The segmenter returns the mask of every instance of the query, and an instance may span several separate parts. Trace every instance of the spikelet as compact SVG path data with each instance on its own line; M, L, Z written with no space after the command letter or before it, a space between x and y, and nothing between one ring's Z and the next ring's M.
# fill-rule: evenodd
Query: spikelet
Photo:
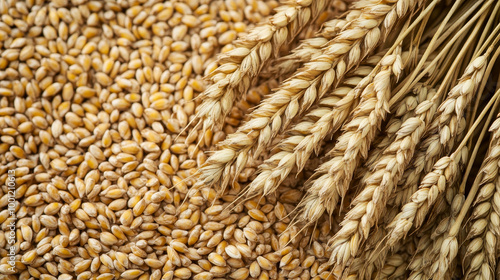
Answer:
M483 167L479 175L483 175L471 214L471 218L469 222L470 228L467 238L470 242L467 247L465 256L466 272L466 279L494 279L493 272L497 264L498 251L494 249L498 247L500 234L500 178L499 174L500 150L500 118L497 118L490 128L492 137L487 158L484 160Z

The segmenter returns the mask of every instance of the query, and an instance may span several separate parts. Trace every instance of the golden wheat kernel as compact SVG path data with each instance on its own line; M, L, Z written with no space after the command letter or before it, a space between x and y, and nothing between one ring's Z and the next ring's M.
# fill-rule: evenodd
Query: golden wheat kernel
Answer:
M120 276L125 279L135 279L137 278L145 272L137 269L129 269L122 273L121 274Z
M216 253L210 253L208 256L208 260L213 264L217 266L225 266L226 264L226 262L222 256Z

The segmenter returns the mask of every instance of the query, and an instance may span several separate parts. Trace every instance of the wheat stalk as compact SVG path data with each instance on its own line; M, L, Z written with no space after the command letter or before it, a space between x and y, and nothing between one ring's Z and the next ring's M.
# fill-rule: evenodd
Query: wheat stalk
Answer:
M440 228L441 232L438 232L438 243L434 243L426 258L431 258L431 263L429 269L424 272L438 279L443 279L446 274L453 273L447 268L453 263L458 251L457 235L461 224L474 197L480 186L479 182L482 182L489 177L482 176L487 175L496 178L493 173L489 173L489 169L494 168L498 168L498 160L488 165L488 161L492 154L491 149L472 188L467 198L464 202L462 186L465 186L465 180L462 184L459 194L454 197L457 198L453 201L451 218L454 219L447 226L447 228ZM424 192L422 196L426 200L426 205L418 210L416 226L422 223L417 220L423 221L434 201L446 190L446 186L452 183L456 174L457 168L454 161L460 157L463 152L463 147L491 106L495 109L498 104L499 89L485 107L455 152L449 157L443 157L439 162L443 164L439 167L435 167L432 173L428 174L424 179L422 184L433 185L426 196ZM413 279L419 279L422 275L422 270L426 268L419 267L412 274ZM493 124L492 129L498 129L500 121ZM484 135L484 129L478 139L479 143ZM489 123L492 115L491 112L486 123ZM479 230L472 228L471 233L475 233ZM481 226L481 222L473 225ZM473 154L477 152L477 146ZM467 157L466 153L461 157ZM443 165L447 170L443 170ZM475 259L476 263L479 260ZM402 226L409 226L404 224Z
M364 245L363 250L360 250L358 256L354 258L352 262L346 270L350 276L351 275L356 274L358 278L363 279L373 279L372 275L376 274L378 269L379 271L385 263L385 259L387 254L376 254L378 248L378 244L382 242L387 232L384 227L380 226L381 227L374 228L370 234L370 239L368 239ZM389 222L391 216L395 216L397 213L396 209L388 209L387 214L385 215L383 220L378 223L382 224Z
M269 18L268 22L256 27L245 37L235 43L235 49L221 55L218 60L220 66L211 73L208 77L212 83L199 97L203 102L198 108L196 116L198 123L196 127L202 125L203 131L212 130L217 123L220 127L224 122L225 117L229 114L235 100L239 99L246 92L273 54L277 54L282 45L290 43L301 30L306 25L328 6L328 1L322 0L296 0L287 2L276 8L276 14ZM197 128L191 131L197 132Z
M317 99L322 97L333 85L338 84L347 71L356 65L380 43L380 24L386 31L392 29L399 18L403 16L421 2L416 0L399 0L386 4L378 4L363 10L363 15L353 21L348 28L336 36L328 45L323 48L323 54L305 65L305 67L284 82L276 92L268 98L264 100L256 110L249 115L250 120L239 128L237 132L230 135L221 144L214 154L200 170L199 184L211 186L218 182L223 174L224 178L219 189L224 190L228 185L231 175L235 178L244 167L248 159L248 155L251 151L254 158L259 156L260 152L269 146L272 140L280 130L285 129L294 118L308 109ZM233 167L234 173L230 174Z
M362 242L368 237L371 228L377 221L384 212L388 198L393 192L406 167L411 159L414 151L424 131L426 123L430 121L434 115L433 107L433 100L426 100L419 105L415 111L415 117L410 118L404 122L398 131L395 141L384 151L382 156L371 172L365 178L361 183L365 186L364 189L353 202L354 206L352 210L346 215L342 225L350 229L350 234L335 235L331 241L335 252L336 247L341 248L346 244L351 243L355 240ZM351 249L351 256L355 256L358 251ZM340 254L343 254L340 248Z
M430 100L435 92L435 90L429 91L428 92L427 87L422 87L421 85L417 85L413 91L415 93L406 96L395 105L395 111L391 117L387 122L384 129L379 138L374 140L368 156L362 165L357 168L355 172L354 179L355 182L359 182L370 175L370 170L373 170L383 154L384 150L388 148L393 143L396 138L396 134L403 123L410 118L415 116L415 110L418 105L429 97ZM354 183L356 186L358 183Z
M398 136L397 133L400 129L402 124L411 118L418 116L415 112L419 109L420 116L428 116L433 114L437 108L437 104L434 97L436 92L433 88L429 90L427 86L420 84L414 90L415 93L407 96L396 105L397 110L387 124L385 130L385 134L381 142L374 148L370 152L370 154L365 162L365 167L357 169L356 173L364 175L357 175L363 178L359 181L366 182L375 171L380 162L387 162L389 158L384 151L389 148L393 142L401 140L395 140ZM379 238L376 236L385 236L387 233L385 229L386 225L395 217L398 211L396 207L393 203L396 201L393 197L400 196L397 191L387 203L387 208L383 210L383 218L372 231L376 232L370 233L370 237L367 242L360 256L356 257L355 261L361 264L359 268L349 268L353 271L356 271L363 278L370 279L377 266L380 270L389 251L387 247L375 246L381 242L383 238ZM434 105L426 111L422 112L422 106L428 107L424 102L433 102Z
M294 129L289 133L289 137L284 139L274 147L279 151L266 161L259 168L259 175L250 183L248 192L249 194L262 193L266 195L272 192L278 187L282 180L288 176L296 165L298 171L302 170L313 152L318 150L322 141L329 135L334 134L347 118L351 109L358 101L360 92L353 90L355 84L351 84L351 89L340 87L334 90L333 94L338 91L344 92L344 97L332 106L321 106L313 110L310 114L317 117L317 121L313 122L306 120L296 125ZM396 115L399 116L404 114L404 120L408 119L415 108L404 111L409 106L414 106L408 103L416 100L412 95L410 100L403 99ZM369 75L369 67L361 67L346 76L356 75L365 76ZM385 143L389 144L396 136L397 129L393 131L386 130L387 135ZM381 56L371 56L364 64L375 64L380 60ZM428 91L424 88L420 90L420 95L424 94L424 100ZM368 157L367 164L372 160L377 160L372 157ZM394 125L390 124L387 128L394 129ZM429 91L432 96L435 91ZM356 84L361 82L357 79ZM392 120L399 120L397 117Z
M315 174L327 173L322 176L312 176L317 179L312 182L305 200L303 213L307 214L310 222L314 222L316 217L310 217L309 213L317 213L321 214L325 209L331 214L339 198L344 197L347 191L348 182L350 182L353 170L362 154L366 154L370 143L373 139L381 121L385 118L386 112L388 111L387 102L389 100L392 71L398 76L401 72L401 64L400 57L396 52L385 57L380 63L380 68L372 73L367 79L369 83L364 88L360 88L362 91L360 104L356 108L351 114L351 119L343 126L343 132L333 150L334 158L321 166ZM340 263L342 267L347 260L340 259L335 263ZM331 166L334 172L328 172ZM343 158L345 154L344 161L338 160ZM325 179L330 181L325 184ZM348 141L354 139L358 141ZM342 231L336 235L342 234ZM332 256L335 256L335 250Z
M365 161L364 166L359 168L356 172L360 178L369 176L383 156L386 149L396 140L398 131L400 130L403 124L409 119L416 116L416 109L418 108L421 112L421 113L435 112L437 108L437 98L433 97L437 94L435 89L430 89L422 84L417 84L413 90L413 94L407 96L396 104L394 113L388 121L385 128L383 137L379 142L375 142L369 153L369 155ZM424 102L434 102L432 106L423 112L421 105ZM428 107L428 103L424 104Z
M350 120L345 123L343 127L343 132L332 151L336 152L342 156L346 155L350 170L339 175L343 175L352 176L352 169L360 157L359 152L365 153L368 148L366 144L372 141L378 128L388 109L386 105L390 91L390 80L393 63L397 63L398 59L397 55L391 54L380 62L381 68L376 73L374 78L367 77L368 84L363 88L358 90L362 90L360 103L351 114ZM316 178L307 184L308 191L306 196L299 206L302 207L302 219L309 222L314 222L325 211L331 214L340 198L345 196L350 178L344 177L334 177L329 174L338 174L340 173L329 172L332 167L334 172L339 168L341 164L336 154L334 154L334 158L322 164L311 178ZM361 144L351 147L350 152L346 152L348 147L347 143L356 137L361 139L357 142L353 141L354 144ZM370 122L370 118L377 121ZM319 216L310 214L314 213L319 214Z

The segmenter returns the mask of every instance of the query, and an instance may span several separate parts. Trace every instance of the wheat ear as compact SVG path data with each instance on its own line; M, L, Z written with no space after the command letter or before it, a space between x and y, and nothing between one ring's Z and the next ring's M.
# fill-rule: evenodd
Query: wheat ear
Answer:
M315 37L306 39L301 42L299 46L294 49L290 54L277 59L275 65L272 66L270 72L275 76L286 76L289 74L294 72L305 63L321 55L322 53L322 48L332 39L336 36L351 22L361 15L361 10L352 8L341 18L333 19L324 23L322 29Z
M413 94L408 95L396 104L394 113L387 122L382 139L374 144L369 153L369 155L365 161L363 166L356 170L356 177L360 178L369 176L383 156L386 149L396 140L398 131L400 130L403 124L409 119L416 116L416 111L417 107L423 114L428 111L422 112L422 106L428 106L428 104L420 105L424 102L433 102L433 106L426 109L430 112L435 112L438 105L435 97L436 91L435 89L431 89L423 84L417 84L413 90Z
M364 182L374 173L378 163L388 158L384 152L398 137L397 133L400 129L402 124L411 118L416 116L416 109L423 110L419 105L426 106L424 102L433 102L433 108L428 109L430 115L438 108L434 98L436 91L419 83L414 90L414 94L408 95L395 106L397 110L388 122L385 129L383 138L377 146L371 150L363 168L358 168L357 172L359 177L364 177L359 181ZM359 268L350 268L363 278L371 279L371 274L378 268L380 270L385 263L385 259L389 252L389 248L377 246L386 234L386 226L398 213L396 206L393 203L397 201L395 197L400 196L399 189L391 198L388 202L388 206L383 212L383 219L379 221L376 227L371 229L375 233L370 233L370 237L367 242L360 256L356 257L354 261L360 263ZM383 236L379 239L377 236Z
M479 182L485 179L484 175L495 176L483 170L489 166L484 163L474 183L466 200L464 202L462 186L460 192L455 198L452 207L456 213L452 213L453 222L447 226L449 230L445 231L446 235L441 236L440 243L434 244L432 250L435 256L425 256L431 258L432 262L429 269L425 272L437 279L443 279L445 275L450 273L449 266L453 263L458 251L458 246L457 235L459 232L461 224L470 206L475 195L479 188ZM449 157L443 157L436 165L433 171L424 178L422 184L433 185L426 195L425 190L421 195L425 204L417 209L416 220L417 228L425 217L437 198L447 189L446 186L452 184L457 173L456 160L461 157L467 158L468 152L464 151L464 146L486 113L493 104L495 109L498 102L499 90L487 104L478 118L474 123L465 137L455 152ZM418 269L413 275L415 280L422 276ZM491 148L485 162L492 156ZM491 116L491 112L486 122L487 124ZM408 204L403 207L403 213L405 213L405 208ZM472 229L471 232L477 232L477 229ZM399 224L403 226L409 226L409 224ZM498 128L498 123L492 126ZM479 139L482 139L482 132ZM441 162L441 166L436 166ZM389 241L389 246L391 245L391 241ZM421 188L416 194L422 190ZM497 164L497 161L492 164ZM414 200L415 194L412 198Z
M467 238L470 242L466 250L467 270L466 275L466 279L492 279L494 270L497 264L498 252L496 249L498 247L500 235L500 178L499 173L500 153L500 117L490 127L492 138L490 145L488 157L484 161L484 166L482 172L484 176L481 181L477 197L476 197L470 220L471 227Z
M290 43L308 23L327 7L329 1L321 0L296 0L287 2L276 9L276 14L269 18L268 22L256 27L245 37L235 43L235 49L223 54L217 61L221 65L208 76L212 83L199 97L202 101L195 116L198 121L197 126L202 125L204 131L211 129L216 125L222 125L226 116L229 114L234 102L247 92L254 80L272 56L277 53L283 44ZM198 130L194 129L193 134Z
M279 142L274 148L279 151L266 161L259 168L259 173L249 186L248 194L262 193L266 195L274 191L278 187L282 180L288 176L296 165L298 171L302 170L313 152L317 153L322 141L329 135L333 135L343 124L347 118L350 111L358 103L360 92L353 89L361 80L357 79L345 79L341 86L334 90L332 94L337 96L336 92L343 93L343 98L332 105L325 104L313 110L310 115L315 116L316 121L305 120L296 125L291 131L288 137ZM371 68L366 65L374 65L380 61L382 53L370 57L363 63L364 67L359 67L355 70L351 70L346 76L350 77L354 75L363 76L368 76ZM414 102L416 97L411 96L412 99L403 99L397 113L401 115L409 116L418 102ZM396 131L392 132L387 129L386 134L395 136ZM395 127L391 124L388 129L392 129Z
M419 241L418 251L417 251L409 265L409 268L411 272L409 278L414 280L423 279L421 280L432 278L432 275L436 272L437 266L436 260L439 255L440 249L446 237L446 234L449 230L456 219L465 200L465 196L461 193L456 193L452 201L451 206L448 216L446 215L437 223L435 225L428 235L424 235Z
M362 242L367 239L371 228L377 221L385 211L386 204L389 197L393 192L406 167L410 161L424 131L426 124L431 120L434 115L432 100L427 100L418 106L415 112L415 117L410 118L402 124L401 128L398 130L396 139L383 153L382 157L362 183L364 189L353 202L354 206L347 214L342 224L346 228L345 232L341 229L342 234L335 235L330 242L333 243L334 253L338 247L338 255L345 255L343 247L355 240ZM357 251L351 248L350 252L352 257L356 256Z
M363 15L353 21L348 28L335 37L323 50L323 54L305 65L306 66L282 84L278 90L268 98L264 100L258 108L250 114L250 120L241 126L238 131L228 136L226 140L221 143L220 148L207 162L200 170L199 185L213 186L224 174L224 179L221 183L220 190L227 188L231 175L234 179L244 167L252 150L252 157L257 157L261 151L268 147L279 131L285 129L294 118L308 109L317 99L322 97L333 85L339 82L346 72L356 65L380 43L381 34L380 25L387 31L392 29L397 21L421 1L413 0L398 0L387 5L383 4L374 5L364 10ZM380 1L371 0L376 4ZM232 175L231 168L235 169Z
M259 173L249 186L249 194L262 193L266 195L274 191L297 165L298 172L302 170L313 152L318 153L321 144L326 137L334 134L347 118L349 112L357 103L359 99L359 91L355 90L356 86L362 81L363 77L368 76L374 68L369 66L375 66L380 60L382 56L371 56L362 66L350 71L346 76L342 83L326 97L319 100L319 106L315 108L309 113L309 117L295 125L288 134L289 136L276 144L275 148L278 152L265 161L259 168ZM313 117L314 121L310 121Z
M460 232L462 224L471 205L478 192L489 183L495 182L498 176L498 149L495 144L493 147L491 146L476 178L461 209L459 214L447 233L447 236L442 243L436 263L433 267L436 271L433 276L437 279L444 279L444 275L449 271L449 266L455 259L459 250L458 238L457 237ZM471 268L477 269L481 270L474 279L491 279L493 274L489 266L488 261L480 258L484 257L488 258L492 256L486 256L479 254L477 259L473 259L470 267L467 273L471 272ZM469 230L469 236L476 236L477 233L485 230L487 221L475 221ZM498 130L498 122L496 126L495 130ZM486 242L493 240L490 237Z
M433 158L439 158L443 153L454 145L455 137L460 130L459 125L463 117L464 111L467 107L475 93L478 86L481 82L489 53L488 53L473 60L468 66L459 83L451 90L446 99L440 106L436 116L430 127L426 132L430 136L431 142L428 138L420 148L424 152L417 155L413 168L419 168L420 172L413 170L410 172L416 172L414 176L418 176L424 169L425 164L424 159L428 162L434 162ZM405 236L412 226L415 219L415 226L420 226L425 216L432 204L436 200L435 191L442 192L444 187L451 182L454 178L448 174L443 174L444 170L448 170L456 172L456 161L449 157L443 157L434 166L433 171L429 173L423 178L418 191L413 194L410 202L404 205L401 212L389 226L391 228L388 240L388 246L392 246L395 242Z
M378 272L375 279L407 279L407 268L409 261L411 257L406 251L406 244L401 245L401 249L393 253L385 259L384 265Z
M377 128L388 110L386 103L390 90L387 90L390 85L390 80L392 63L396 61L396 55L391 55L381 61L382 68L371 82L369 77L365 78L370 83L362 90L360 103L352 113L351 120L344 124L343 134L339 137L335 146L332 150L338 150L340 146L345 148L348 141L352 135L359 134L364 130L370 131L369 139L364 139L369 141L373 140ZM330 160L321 165L311 178L317 178L305 184L308 191L305 197L298 206L301 210L300 219L309 223L314 222L322 215L325 210L331 214L340 198L345 196L347 188L337 188L336 184L341 180L347 179L343 183L347 183L351 180L347 178L333 178L328 172L331 167L339 162L333 162ZM365 145L353 147L354 149L367 151L368 147ZM366 122L370 117L376 118L379 122ZM357 127L354 124L364 125Z
M373 255L377 252L378 244L383 241L387 233L384 227L377 227L376 229L374 228L370 234L370 238L364 243L363 248L352 262L345 271L350 275L356 274L358 278L363 279L373 279L372 275L376 274L378 269L379 271L385 263L386 254L384 255L378 253L375 259ZM388 210L383 220L378 223L382 225L390 221L387 217L395 216L397 213L396 209L388 209Z

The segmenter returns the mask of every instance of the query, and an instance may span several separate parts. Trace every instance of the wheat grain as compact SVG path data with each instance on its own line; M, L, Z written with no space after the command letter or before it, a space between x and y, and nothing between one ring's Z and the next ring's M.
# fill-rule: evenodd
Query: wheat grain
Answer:
M48 3L0 1L0 50L0 207L7 208L9 196L6 187L9 170L15 171L17 205L13 208L16 215L15 271L2 259L0 270L3 279L93 279L106 280L117 278L158 280L176 278L210 279L225 278L245 279L248 266L259 257L265 258L272 269L253 276L279 278L276 268L279 236L289 223L277 220L274 207L280 201L282 217L293 208L294 193L286 189L263 200L254 201L251 209L236 207L233 212L225 211L231 196L215 201L215 192L207 188L181 203L194 181L191 176L206 159L205 149L231 133L243 118L244 112L265 92L249 93L247 101L233 107L224 131L203 133L195 130L188 138L180 129L192 119L197 104L193 98L203 89L202 74L214 70L216 52L233 50L232 40L257 18L250 20L247 14L262 19L277 5L277 1L255 2L253 6L242 1L213 2L204 4L194 1L170 3L100 2L73 2L59 0ZM6 236L9 210L2 209L0 239L2 257L6 255ZM305 247L302 236L298 236L290 247ZM312 255L312 251L301 250L300 258ZM302 269L298 266L289 271L290 275L297 274ZM208 201L213 202L214 207L205 212ZM294 255L294 265L300 256ZM327 260L317 260L318 265Z

